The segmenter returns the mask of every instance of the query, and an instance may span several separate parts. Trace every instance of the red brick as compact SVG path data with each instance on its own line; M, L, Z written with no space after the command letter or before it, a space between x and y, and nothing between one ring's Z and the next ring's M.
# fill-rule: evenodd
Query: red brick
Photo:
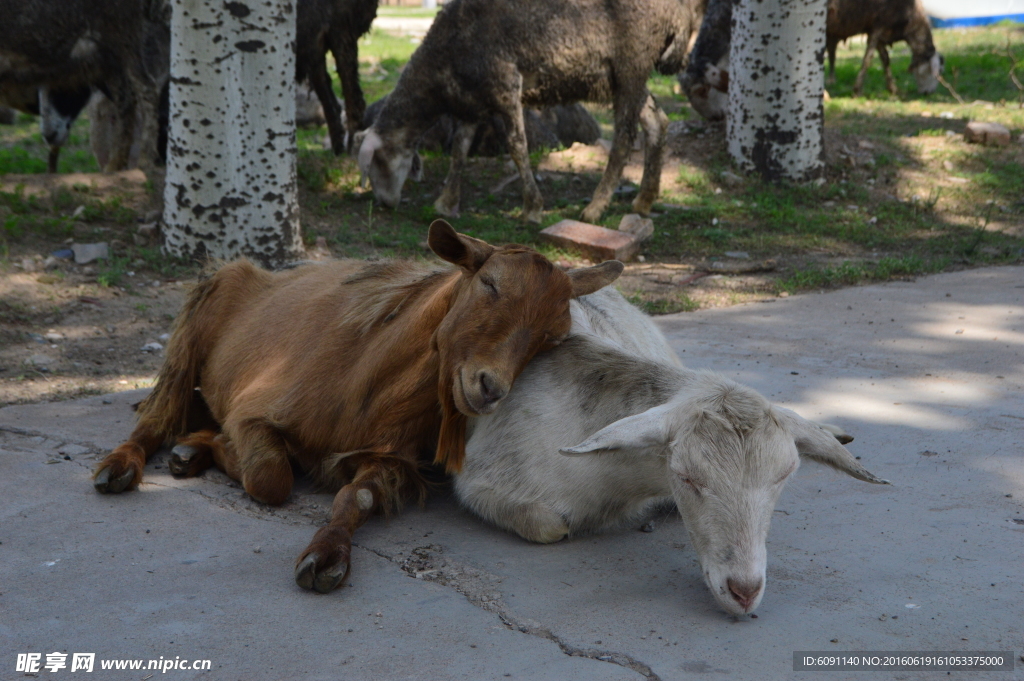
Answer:
M542 240L560 247L579 252L593 261L598 262L615 259L625 262L633 258L640 249L640 241L630 233L607 229L599 226L574 220L563 220L541 231L540 236Z
M1009 130L1000 124L994 123L973 121L967 124L964 135L966 141L980 143L989 146L1007 146L1010 142L1010 134Z

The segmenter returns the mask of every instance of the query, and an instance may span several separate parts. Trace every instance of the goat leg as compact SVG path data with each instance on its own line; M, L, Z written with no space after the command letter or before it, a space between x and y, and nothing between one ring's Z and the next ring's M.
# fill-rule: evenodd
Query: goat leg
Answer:
M477 124L459 121L457 125L452 145L450 168L440 195L433 205L440 215L456 219L459 215L461 174L477 128Z
M164 438L148 419L143 418L136 427L127 441L119 446L106 456L96 469L93 476L95 489L102 493L118 493L136 488L142 479L144 465L148 459L163 443Z
M401 493L419 479L409 472L415 465L394 456L367 452L365 460L359 464L352 482L343 486L333 500L331 521L316 532L312 541L297 559L294 574L296 583L304 589L327 593L341 585L349 574L352 536L377 509L386 509L396 503L387 497L388 493Z
M640 190L632 205L634 211L645 216L649 214L652 205L658 198L660 191L660 180L663 158L663 151L667 136L668 118L658 106L652 95L648 92L646 100L640 114L640 123L645 137L644 154L644 168Z
M641 108L646 100L647 92L645 88L639 93L620 90L614 104L615 115L613 144L604 173L589 205L583 210L582 217L584 221L593 223L598 221L610 202L613 194L619 183L623 169L631 152Z

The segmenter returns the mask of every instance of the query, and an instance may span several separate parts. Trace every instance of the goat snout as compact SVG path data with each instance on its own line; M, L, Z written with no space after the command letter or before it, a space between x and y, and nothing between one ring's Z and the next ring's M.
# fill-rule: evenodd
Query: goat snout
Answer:
M479 371L478 378L481 399L484 407L490 407L504 397L506 392L504 386L490 374L485 371Z
M727 586L733 597L745 612L749 612L761 591L763 583L759 580L755 582L747 582L734 580L730 577L727 581Z

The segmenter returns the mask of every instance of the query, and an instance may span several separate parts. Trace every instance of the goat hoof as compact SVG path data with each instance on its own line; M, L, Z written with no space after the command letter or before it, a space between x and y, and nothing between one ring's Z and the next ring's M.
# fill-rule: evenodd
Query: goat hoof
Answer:
M317 571L318 554L310 552L299 564L295 570L295 580L298 586L307 590L311 590L324 594L329 593L342 584L348 575L350 563L343 561L325 570Z
M134 478L134 471L130 469L112 479L110 477L110 468L106 467L101 469L94 479L94 488L101 493L109 493L113 494L120 493L130 486Z
M171 473L176 476L187 476L190 472L190 466L194 457L199 453L198 449L190 445L176 445L171 452L171 457L168 463L168 467Z

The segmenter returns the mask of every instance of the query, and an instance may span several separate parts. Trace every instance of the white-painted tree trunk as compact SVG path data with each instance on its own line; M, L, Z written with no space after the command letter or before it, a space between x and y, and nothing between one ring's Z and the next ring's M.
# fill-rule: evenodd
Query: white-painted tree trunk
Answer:
M733 8L727 135L730 154L742 169L759 173L767 181L786 179L801 182L817 179L823 172L823 67L827 0L738 0Z
M303 250L299 222L296 185L295 88L294 42L296 31L295 0L174 0L172 18L170 121L165 191L165 247L170 254L186 258L200 258L206 255L226 259L248 256L269 266L301 257Z

